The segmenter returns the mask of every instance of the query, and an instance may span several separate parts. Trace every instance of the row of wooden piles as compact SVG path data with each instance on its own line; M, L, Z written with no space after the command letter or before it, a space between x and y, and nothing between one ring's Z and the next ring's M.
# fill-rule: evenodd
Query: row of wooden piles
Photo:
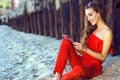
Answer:
M69 36L75 41L79 41L80 36L83 28L84 26L84 6L89 2L94 0L61 0L60 1L60 6L58 9L56 6L56 0L46 0L46 3L45 7L41 7L41 8L39 11L38 8L35 12L29 13L27 11L25 7L24 14L11 19L8 19L8 23L4 23L11 26L14 28L14 29L28 33L33 33L35 34L48 36L58 38L56 39L61 39L63 34L71 35ZM105 11L105 17L106 21L113 30L114 36L113 44L114 48L114 51L118 54L119 54L120 48L120 44L119 40L120 38L119 29L120 31L119 25L120 25L119 21L120 21L119 17L120 13L119 14L120 8L120 0L95 0L101 2ZM38 4L36 3L35 5L40 5ZM43 4L39 4L41 5Z

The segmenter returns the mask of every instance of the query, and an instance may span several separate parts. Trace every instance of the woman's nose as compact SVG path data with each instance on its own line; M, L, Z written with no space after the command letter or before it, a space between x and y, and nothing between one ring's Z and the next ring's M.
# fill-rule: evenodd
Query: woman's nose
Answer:
M87 18L88 21L90 21L90 18Z

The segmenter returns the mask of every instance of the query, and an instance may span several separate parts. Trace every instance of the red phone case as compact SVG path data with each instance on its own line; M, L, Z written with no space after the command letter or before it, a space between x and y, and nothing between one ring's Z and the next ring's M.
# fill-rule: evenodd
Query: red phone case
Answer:
M72 42L74 41L69 37L71 36L65 35L64 34L62 35L64 39L67 39L71 41Z

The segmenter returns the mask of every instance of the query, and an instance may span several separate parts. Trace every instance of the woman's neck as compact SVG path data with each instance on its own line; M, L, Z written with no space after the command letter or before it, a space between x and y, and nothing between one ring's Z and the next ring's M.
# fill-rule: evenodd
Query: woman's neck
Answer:
M107 26L103 20L101 19L100 19L97 24L97 29L99 30L100 28L100 30L106 27Z

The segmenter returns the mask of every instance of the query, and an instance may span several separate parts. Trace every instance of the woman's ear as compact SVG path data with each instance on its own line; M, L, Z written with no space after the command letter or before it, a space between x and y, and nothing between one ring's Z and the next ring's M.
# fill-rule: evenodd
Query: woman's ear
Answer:
M98 11L98 18L99 20L102 19L100 13Z

